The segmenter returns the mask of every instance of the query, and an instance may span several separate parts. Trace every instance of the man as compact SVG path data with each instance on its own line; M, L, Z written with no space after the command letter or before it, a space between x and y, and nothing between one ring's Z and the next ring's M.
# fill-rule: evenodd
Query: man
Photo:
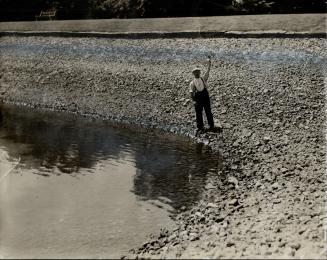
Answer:
M197 130L198 132L204 130L203 117L202 113L204 108L206 114L208 123L211 131L214 129L214 125L213 116L211 111L210 100L207 88L208 87L207 83L211 66L211 59L209 55L208 62L208 68L204 76L201 78L201 70L198 68L193 69L192 71L194 78L189 86L192 100L194 101L195 110L196 114Z

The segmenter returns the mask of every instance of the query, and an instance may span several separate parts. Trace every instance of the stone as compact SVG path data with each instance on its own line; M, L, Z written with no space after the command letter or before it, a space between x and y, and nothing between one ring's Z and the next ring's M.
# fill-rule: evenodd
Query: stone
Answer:
M185 231L180 232L179 237L183 240L187 240L189 236L188 235L188 231L184 230Z
M188 105L190 103L190 99L188 99L184 101L183 104L184 107Z
M278 182L274 182L276 183L272 184L271 188L274 190L278 189L279 187L279 186Z
M226 244L227 247L230 247L235 246L235 243L231 241L228 241Z
M298 250L301 246L301 244L299 243L293 243L289 245L292 249Z
M239 145L239 140L237 140L231 145L234 147L238 147Z
M289 254L289 256L294 257L295 256L295 252L296 251L292 250L291 251Z
M225 217L223 216L219 216L215 218L215 221L218 223L222 222L223 220L224 222Z
M252 134L253 132L252 131L247 129L243 129L242 131L242 135L241 133L242 137L244 137L249 138Z
M298 233L300 234L298 235L301 235L308 229L306 228L302 228L304 229L300 229Z
M237 179L235 177L231 176L229 176L228 179L228 183L234 184L236 189L240 188L239 187L238 183L239 183Z
M274 201L273 199L273 204L277 204L281 203L281 199L275 199Z
M209 183L206 184L205 189L208 189L206 190L211 189L215 189L216 188L213 184L209 182Z
M221 108L221 114L226 114L227 113L227 109L223 108L222 110Z
M272 149L270 147L266 147L263 149L263 153L267 153Z
M265 187L260 181L256 181L256 182L254 186L255 188L259 188L264 189Z
M288 168L284 167L282 169L281 167L281 172L284 173L286 173L288 170Z
M237 199L233 199L229 201L229 205L235 206L239 205L239 203Z
M194 241L199 239L199 237L198 233L190 233L189 237L190 241Z
M264 172L264 178L269 181L274 181L276 178L276 176L270 172L266 172L265 174Z
M202 213L198 211L198 212L195 213L195 216L200 219L206 218L205 217Z
M284 247L286 246L287 242L283 241L282 243L281 241L278 245L279 248Z
M208 203L207 207L212 208L218 208L219 206L217 204L213 203Z
M271 140L271 137L269 136L264 136L263 139L266 143L267 142Z
M215 224L210 227L210 231L213 233L218 233L220 229L220 228L219 224Z
M218 233L218 234L221 239L222 237L224 241L226 236L227 238L227 233L224 231L222 231Z

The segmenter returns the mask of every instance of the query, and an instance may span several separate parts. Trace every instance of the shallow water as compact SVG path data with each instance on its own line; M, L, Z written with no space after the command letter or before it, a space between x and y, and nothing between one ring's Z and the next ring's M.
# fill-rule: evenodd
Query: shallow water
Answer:
M0 127L0 256L6 258L113 258L126 254L129 249L141 245L151 233L156 233L163 227L174 228L173 216L176 212L192 206L200 197L209 176L215 173L220 165L218 156L210 153L203 146L194 144L185 139L158 131L139 129L132 127L114 125L98 120L84 119L75 115L51 112L39 111L4 104L2 108L2 117Z

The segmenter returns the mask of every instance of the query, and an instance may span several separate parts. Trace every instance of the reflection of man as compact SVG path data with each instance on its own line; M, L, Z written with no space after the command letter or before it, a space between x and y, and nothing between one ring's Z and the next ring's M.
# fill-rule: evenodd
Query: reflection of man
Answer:
M201 78L201 70L198 68L193 69L192 71L194 78L189 86L192 99L193 99L195 107L197 127L198 131L202 131L204 127L203 122L203 117L202 113L204 108L206 114L208 123L211 131L214 129L214 125L213 116L211 111L210 100L209 95L207 89L207 81L209 77L209 74L211 66L211 60L209 55L208 62L208 67L205 75Z

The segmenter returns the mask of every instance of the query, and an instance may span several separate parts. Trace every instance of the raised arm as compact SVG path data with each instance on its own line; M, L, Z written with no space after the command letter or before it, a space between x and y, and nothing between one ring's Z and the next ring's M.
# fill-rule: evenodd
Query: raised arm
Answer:
M208 63L208 67L206 72L203 77L204 80L207 81L209 77L209 73L211 68L211 58L212 57L208 56L207 63Z

